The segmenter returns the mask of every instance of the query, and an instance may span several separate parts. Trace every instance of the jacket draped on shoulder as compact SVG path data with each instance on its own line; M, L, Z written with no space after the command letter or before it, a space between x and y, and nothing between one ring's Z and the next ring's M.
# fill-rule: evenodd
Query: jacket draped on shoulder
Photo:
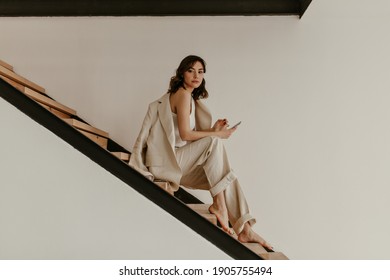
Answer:
M143 122L141 130L134 145L129 164L133 168L149 179L153 181L157 179L169 182L175 192L179 187L182 173L176 159L175 148L175 139L173 119L169 99L170 94L164 94L161 98L149 104L148 110ZM212 119L211 114L201 100L195 100L195 114L196 130L205 130L211 128Z

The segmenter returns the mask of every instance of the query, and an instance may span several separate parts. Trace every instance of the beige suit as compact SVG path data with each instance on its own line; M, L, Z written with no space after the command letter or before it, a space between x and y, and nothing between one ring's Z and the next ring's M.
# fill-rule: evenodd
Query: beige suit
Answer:
M174 127L169 99L169 94L165 94L159 99L149 104L148 110L142 125L141 130L134 145L129 165L151 180L157 179L169 181L175 191L179 188L182 175L181 169L178 164L176 159ZM207 108L199 100L195 102L195 110L196 130L210 129L212 120L211 115Z
M213 197L223 190L229 214L229 219L236 233L241 232L245 223L255 224L255 220L249 213L247 203L237 179L229 164L224 146L220 138L212 137L207 137L191 142L180 148L175 148L175 138L174 127L168 93L150 104L139 135L133 149L129 165L151 180L158 179L168 181L173 189L177 190L180 185L191 188L209 190ZM196 130L205 130L210 128L212 119L210 113L201 100L196 100L195 105L195 114Z

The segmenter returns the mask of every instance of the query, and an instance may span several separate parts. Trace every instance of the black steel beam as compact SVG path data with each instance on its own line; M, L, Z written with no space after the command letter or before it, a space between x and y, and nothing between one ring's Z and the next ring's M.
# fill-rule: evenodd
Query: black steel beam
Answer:
M19 16L36 16L40 17L45 16L202 16L251 15L302 15L307 6L312 1L298 0L200 0L195 1L183 0L33 0L0 0L0 16L16 17Z
M312 1L313 0L299 0L300 2L300 15L298 16L302 17L305 12Z

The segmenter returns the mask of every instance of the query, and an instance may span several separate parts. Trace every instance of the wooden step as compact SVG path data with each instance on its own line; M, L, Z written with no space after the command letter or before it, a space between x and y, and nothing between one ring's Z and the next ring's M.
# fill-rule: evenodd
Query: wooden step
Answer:
M208 204L187 204L188 208L189 207L196 212L213 224L216 225L217 225L217 219L215 215L210 213L208 209L209 209L210 205Z
M257 243L242 243L242 244L255 253L261 257L266 260L288 260L288 259L283 253L279 252L268 252L264 247Z
M266 260L288 260L288 259L283 253L279 252L268 252L264 247L257 243L242 243L242 244L255 253L261 257Z
M49 111L51 112L58 117L63 119L68 118L69 118L73 117L60 111L50 107L44 104L38 102L38 103Z
M168 182L159 180L155 180L154 183L167 192L172 195L174 195L174 192L170 186Z
M257 243L242 243L242 244L255 253L259 255L261 254L265 254L269 252L264 248L264 247Z
M283 253L279 252L266 252L268 253L264 253L258 254L265 260L289 260Z
M103 137L101 137L95 134L90 133L80 129L76 129L80 132L96 143L100 146L104 148L105 149L107 149L108 143L108 139Z
M64 113L70 116L74 116L78 113L74 110L53 100L42 94L24 86L4 76L0 75L0 78L7 82L23 93L25 94L39 103L48 106L53 109Z
M24 93L25 86L22 85L10 79L5 76L0 74L0 78L2 79L17 89L23 93Z
M109 138L109 134L106 132L97 128L91 126L87 124L72 118L70 119L62 119L66 122L74 127L87 132L92 133L105 138Z
M1 60L0 61L0 65L6 68L11 71L13 71L13 67L7 63Z
M38 102L46 105L54 109L62 112L68 115L72 116L76 116L77 112L74 110L64 105L33 90L26 87L24 93L33 99Z
M199 213L200 215L206 219L211 223L217 226L217 218L214 214L208 213L202 213L204 214Z
M130 154L129 153L119 152L111 152L111 154L112 154L118 158L124 161L129 161L130 157Z
M32 89L38 92L45 93L45 89L42 87L17 74L12 71L8 68L2 65L0 65L0 74L22 85Z
M187 204L188 208L189 207L196 212L200 213L201 214L212 214L209 211L210 204L205 204L199 203L201 204Z

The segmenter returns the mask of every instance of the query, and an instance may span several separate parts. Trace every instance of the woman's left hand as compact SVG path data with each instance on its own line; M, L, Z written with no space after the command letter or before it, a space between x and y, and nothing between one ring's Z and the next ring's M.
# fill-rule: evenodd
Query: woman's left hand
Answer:
M228 123L227 119L218 119L215 123L213 127L212 128L213 131L219 131L227 129L229 125L228 124Z

